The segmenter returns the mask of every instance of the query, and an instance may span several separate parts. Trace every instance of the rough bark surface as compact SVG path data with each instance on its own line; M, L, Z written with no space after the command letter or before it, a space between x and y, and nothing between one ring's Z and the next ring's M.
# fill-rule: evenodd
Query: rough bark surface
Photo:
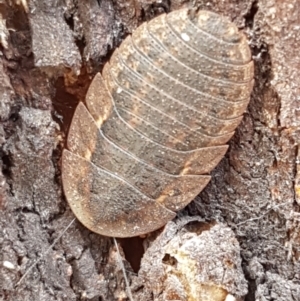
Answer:
M57 300L127 300L123 275L112 239L95 234L86 229L75 220L64 235L50 248L74 217L63 196L60 175L60 158L71 117L78 102L83 100L92 77L101 69L115 47L140 24L163 12L193 5L229 16L248 36L255 64L255 85L250 104L242 122L230 144L230 148L225 158L212 173L212 181L196 200L185 210L184 214L199 216L211 226L201 230L198 240L214 238L216 245L224 247L217 234L228 234L228 251L241 254L235 260L243 269L235 269L240 281L232 289L224 286L227 292L247 301L281 300L286 301L300 300L300 156L299 152L300 130L300 5L299 0L199 1L171 0L89 0L85 1L69 0L62 1L52 0L9 0L0 2L0 90L1 94L0 111L0 300L32 301ZM174 293L172 283L178 281L166 266L173 265L170 243L186 242L186 230L182 231L171 222L161 234L159 230L146 237L119 240L134 300L173 300L186 291ZM171 277L157 287L151 285L157 271L162 271ZM32 264L40 260L28 273L21 283L17 283ZM248 292L244 289L243 278L247 280ZM156 252L164 247L168 246L165 253ZM216 263L221 254L214 252ZM227 255L232 259L237 255Z

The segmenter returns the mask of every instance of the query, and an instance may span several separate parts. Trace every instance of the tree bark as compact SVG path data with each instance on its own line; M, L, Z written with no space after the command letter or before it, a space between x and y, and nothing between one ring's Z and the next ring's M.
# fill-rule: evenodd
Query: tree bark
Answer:
M79 101L83 101L88 87L94 75L100 71L114 49L140 24L162 13L193 5L229 16L248 37L255 65L255 84L249 107L230 144L230 148L226 156L212 173L212 180L203 192L184 211L183 223L170 222L164 229L151 234L145 238L135 238L118 240L134 300L186 300L194 300L184 292L174 294L174 284L161 268L162 263L174 270L174 262L170 255L179 241L183 244L188 240L185 236L187 232L201 244L203 240L214 242L217 249L223 246L234 263L243 265L230 280L235 279L234 287L223 285L225 291L247 301L283 300L300 300L300 156L299 152L300 128L300 0L189 1L181 0L64 0L9 0L0 2L0 42L1 46L0 67L0 148L0 300L26 301L61 300L127 300L124 278L117 253L112 239L92 233L75 220L59 240L55 241L74 218L62 192L60 159L72 114ZM201 217L201 230L188 228L186 215ZM218 250L203 249L213 262L217 262L221 256ZM20 279L38 259L36 264L19 284ZM196 259L205 262L205 256Z

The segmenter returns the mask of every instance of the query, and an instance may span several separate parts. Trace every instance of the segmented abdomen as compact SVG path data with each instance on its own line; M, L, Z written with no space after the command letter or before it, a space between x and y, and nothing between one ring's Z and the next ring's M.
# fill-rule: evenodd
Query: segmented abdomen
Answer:
M233 134L249 101L253 83L253 64L246 38L237 30L236 26L225 18L210 12L202 11L192 13L187 8L167 14L162 15L140 26L132 35L128 37L113 54L110 62L105 65L102 75L98 74L93 81L89 89L86 100L86 108L81 102L77 107L69 132L67 144L68 150L63 151L63 186L68 201L74 213L83 224L93 231L104 235L120 237L133 236L150 232L162 226L175 216L175 212L187 205L205 186L210 178L207 174L217 165L227 150L226 143Z

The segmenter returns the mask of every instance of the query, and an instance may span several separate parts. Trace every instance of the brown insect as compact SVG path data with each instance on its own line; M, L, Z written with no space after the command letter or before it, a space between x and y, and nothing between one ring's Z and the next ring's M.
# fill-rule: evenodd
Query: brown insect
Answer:
M150 232L161 227L176 216L175 212L186 206L206 185L210 179L209 173L221 160L227 149L226 143L232 136L241 119L249 100L253 84L253 64L246 38L228 19L211 12L184 9L161 15L149 22L143 24L130 36L126 38L105 66L103 72L94 78L86 96L86 105L79 103L72 120L67 141L67 149L63 150L62 167L62 178L65 195L75 215L87 228L102 235L118 237L130 237Z

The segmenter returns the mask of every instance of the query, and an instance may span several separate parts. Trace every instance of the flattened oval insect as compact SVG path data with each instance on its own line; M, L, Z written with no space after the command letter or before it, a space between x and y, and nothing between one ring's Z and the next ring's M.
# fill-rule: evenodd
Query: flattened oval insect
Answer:
M241 119L249 100L253 84L253 64L246 38L229 19L207 11L190 12L187 8L162 15L140 26L131 36L127 37L114 53L101 74L96 75L87 93L86 104L80 103L76 109L70 128L67 141L67 149L63 150L62 167L62 178L65 195L76 217L89 229L103 235L118 237L134 236L150 232L161 227L175 217L177 211L186 206L206 185L210 179L209 173L219 162L227 150L226 142L230 139Z

